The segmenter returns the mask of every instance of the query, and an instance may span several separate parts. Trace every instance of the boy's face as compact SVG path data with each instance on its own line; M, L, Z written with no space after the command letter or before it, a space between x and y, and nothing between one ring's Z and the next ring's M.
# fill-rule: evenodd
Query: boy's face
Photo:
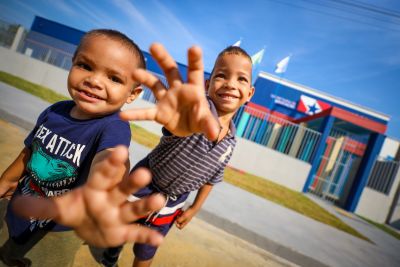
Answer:
M210 79L206 84L208 90L208 94L214 103L220 116L223 115L232 115L245 103L250 100L255 91L251 84L252 64L249 59L242 55L230 54L225 54L217 59L214 68L214 70Z
M137 67L138 60L132 52L126 47L120 43L105 36L91 36L84 41L73 60L73 64L69 73L68 80L68 91L76 105L71 112L71 116L80 119L86 119L104 116L118 111L126 103L130 103L141 91L132 78L132 73Z

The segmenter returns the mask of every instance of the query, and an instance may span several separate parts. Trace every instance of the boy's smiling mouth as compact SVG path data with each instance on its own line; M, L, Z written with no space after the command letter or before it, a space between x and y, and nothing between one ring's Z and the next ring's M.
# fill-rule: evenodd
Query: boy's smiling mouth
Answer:
M89 93L89 92L77 89L77 91L78 93L86 98L87 97L93 99L103 100L102 98L96 95Z
M218 94L217 94L220 98L228 100L239 99L237 98L240 98L235 95L226 93L220 93Z

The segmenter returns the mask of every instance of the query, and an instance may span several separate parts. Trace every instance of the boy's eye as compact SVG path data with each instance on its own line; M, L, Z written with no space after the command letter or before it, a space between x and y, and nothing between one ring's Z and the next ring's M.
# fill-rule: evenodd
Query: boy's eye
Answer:
M226 76L222 73L217 73L216 75L215 73L215 78L223 78Z
M116 83L118 83L123 84L123 83L122 79L116 76L112 76L111 75L110 80Z
M88 64L81 62L79 62L75 64L76 66L82 69L90 71L91 69L91 68Z
M239 81L244 82L246 82L247 84L248 80L246 77L241 76L240 78L239 76Z

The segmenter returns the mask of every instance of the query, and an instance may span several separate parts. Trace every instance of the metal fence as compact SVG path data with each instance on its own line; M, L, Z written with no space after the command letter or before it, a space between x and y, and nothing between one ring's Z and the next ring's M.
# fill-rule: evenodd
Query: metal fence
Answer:
M23 42L19 51L20 52L31 57L45 62L58 67L68 70L71 68L73 54L76 48L76 46L66 42L35 32L29 32Z
M388 195L392 187L394 181L399 170L399 162L391 160L387 160L383 158L378 158L375 162L371 172L367 183L367 187L368 187L384 194Z
M10 48L12 44L18 29L19 25L13 24L8 23L0 20L0 46L7 47L5 48Z
M321 135L319 132L309 129L301 125L296 124L289 121L251 107L246 106L242 106L235 115L234 122L238 129L238 135L246 139L288 155L307 162L311 162L315 153L316 147L319 142Z

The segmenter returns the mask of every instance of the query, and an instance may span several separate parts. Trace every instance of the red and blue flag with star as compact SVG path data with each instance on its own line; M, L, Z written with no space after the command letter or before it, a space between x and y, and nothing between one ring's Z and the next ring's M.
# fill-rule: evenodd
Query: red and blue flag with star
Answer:
M304 113L308 115L313 115L321 112L331 107L330 105L322 101L309 97L310 96L301 95L300 100L297 107L297 110Z

